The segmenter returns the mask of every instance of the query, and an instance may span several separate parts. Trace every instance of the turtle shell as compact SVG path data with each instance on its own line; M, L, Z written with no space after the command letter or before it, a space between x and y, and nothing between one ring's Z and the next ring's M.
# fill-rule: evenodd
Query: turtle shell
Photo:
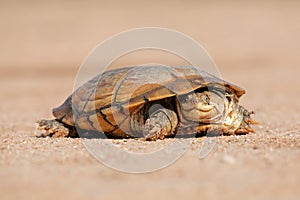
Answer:
M99 131L115 137L130 137L130 119L131 114L139 109L149 102L158 101L172 97L184 95L204 87L210 87L219 88L235 94L238 99L242 95L246 92L241 88L229 83L219 78L197 68L190 66L179 66L175 67L157 66L139 66L137 67L129 67L107 71L96 76L84 84L73 93L62 105L57 108L53 109L53 114L55 118L64 123L71 126L75 126L81 129L88 130Z

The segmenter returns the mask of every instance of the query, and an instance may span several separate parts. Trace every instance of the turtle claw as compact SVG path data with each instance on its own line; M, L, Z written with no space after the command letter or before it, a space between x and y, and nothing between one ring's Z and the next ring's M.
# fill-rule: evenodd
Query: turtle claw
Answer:
M144 137L146 141L154 141L158 139L163 139L167 136L169 136L173 135L178 122L177 116L175 112L171 110L166 109L162 108L164 109L159 109L153 113L151 115L146 121L144 126L143 133Z
M250 118L248 120L247 118L247 123L250 124L256 125L260 123L259 122Z
M157 118L148 118L150 119L146 120L145 126L143 132L144 138L142 138L146 141L154 141L158 139L164 139L164 138L167 133L165 128L162 128L160 120Z

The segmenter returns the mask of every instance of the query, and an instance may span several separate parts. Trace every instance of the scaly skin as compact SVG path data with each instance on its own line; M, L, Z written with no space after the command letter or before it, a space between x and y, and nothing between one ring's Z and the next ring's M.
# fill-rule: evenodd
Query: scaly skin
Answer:
M167 109L160 109L155 112L151 114L149 118L146 121L144 127L143 134L145 138L145 140L152 140L163 139L167 136L170 136L174 134L175 130L178 125L178 120L177 115L174 111Z
M69 126L55 119L53 120L40 120L37 122L39 126L37 130L41 130L45 131L38 137L43 137L50 136L55 138L58 137L78 137L78 135L75 127Z
M234 95L226 94L224 99L224 95L217 91L206 91L201 93L192 93L187 96L181 104L183 117L188 127L180 127L179 135L191 134L195 134L201 132L213 132L230 135L235 134L244 134L255 131L249 125L258 123L256 121L252 120L250 116L254 112L249 112L243 107L237 104L237 99ZM177 115L174 111L166 109L159 109L146 120L143 132L146 140L153 140L162 139L168 136L174 135L176 127L180 126Z

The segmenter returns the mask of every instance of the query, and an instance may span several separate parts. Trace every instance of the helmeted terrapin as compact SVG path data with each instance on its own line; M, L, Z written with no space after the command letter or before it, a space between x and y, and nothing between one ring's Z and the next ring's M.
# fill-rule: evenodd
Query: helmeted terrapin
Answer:
M238 104L238 100L245 92L244 90L219 78L197 68L188 66L169 67L163 66L141 66L137 67L129 67L107 71L94 77L79 88L71 95L67 99L62 105L57 108L53 109L54 120L39 120L39 129L46 130L43 136L77 136L81 132L103 132L107 137L120 138L143 137L147 140L154 140L177 135L189 135L203 133L210 131L219 131L224 134L243 134L254 131L250 126L256 122L249 117L254 112L249 112L243 107Z

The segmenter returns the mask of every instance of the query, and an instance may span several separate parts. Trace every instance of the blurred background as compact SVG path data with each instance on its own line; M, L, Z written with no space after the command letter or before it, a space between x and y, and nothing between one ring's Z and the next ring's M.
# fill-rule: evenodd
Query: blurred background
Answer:
M149 26L170 28L181 32L190 36L205 47L220 68L230 66L240 68L254 67L259 68L271 66L276 67L288 67L295 64L299 54L299 13L300 1L282 1L278 0L262 1L195 1L191 0L185 1L176 0L164 1L141 1L137 0L125 1L78 1L74 0L34 1L19 1L11 0L7 1L1 0L0 13L1 18L0 59L1 70L28 69L38 70L66 68L73 70L77 70L82 61L95 46L109 37L120 32L130 29Z

